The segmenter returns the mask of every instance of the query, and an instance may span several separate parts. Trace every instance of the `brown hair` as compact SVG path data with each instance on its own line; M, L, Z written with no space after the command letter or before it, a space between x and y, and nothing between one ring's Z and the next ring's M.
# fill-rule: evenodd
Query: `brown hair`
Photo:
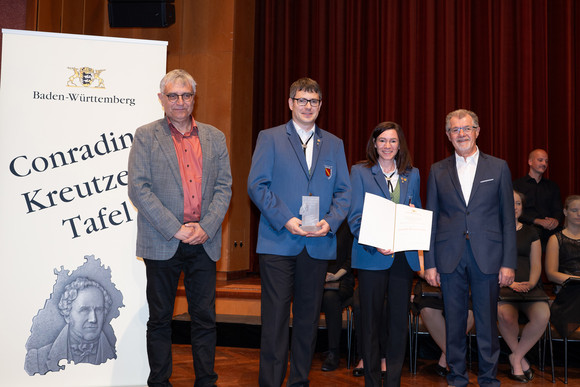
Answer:
M310 78L305 77L297 80L290 86L289 93L289 98L294 98L298 91L303 91L307 92L316 93L319 95L319 99L322 99L322 93L319 84L314 80Z
M378 153L375 144L377 137L387 130L395 130L398 136L399 142L399 149L395 157L396 165L398 169L398 173L402 175L406 171L412 168L412 158L410 154L404 134L400 125L394 122L386 121L378 124L373 130L367 143L366 154L366 161L362 161L370 168L378 163Z

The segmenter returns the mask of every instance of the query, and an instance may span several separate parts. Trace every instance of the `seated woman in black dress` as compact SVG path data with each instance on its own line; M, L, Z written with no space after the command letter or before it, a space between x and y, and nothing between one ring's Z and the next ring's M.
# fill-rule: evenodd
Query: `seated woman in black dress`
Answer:
M533 371L525 356L544 333L550 316L550 312L548 304L548 297L541 287L541 244L538 233L534 227L522 223L518 220L522 213L524 197L521 193L514 191L514 203L517 235L517 245L518 257L514 283L508 287L500 288L500 300L498 304L498 326L500 333L512 352L509 356L511 367L510 378L519 382L526 383L534 377ZM521 336L518 342L519 326L519 312L526 316L528 321L522 331Z
M551 308L551 322L562 337L566 337L580 326L580 199L580 195L572 195L567 198L564 205L565 224L564 229L551 236L547 243L545 268L548 279L557 285L558 292Z

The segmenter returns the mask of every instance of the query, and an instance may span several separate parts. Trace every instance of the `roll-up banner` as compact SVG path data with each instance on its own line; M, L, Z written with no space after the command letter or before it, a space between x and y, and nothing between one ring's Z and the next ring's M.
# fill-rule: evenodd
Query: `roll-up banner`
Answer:
M145 341L147 312L144 266L135 256L136 212L127 195L127 161L135 129L141 125L164 116L157 98L159 83L166 70L167 42L10 30L3 29L2 62L0 84L0 312L2 316L0 326L0 372L3 386L145 386L148 370Z

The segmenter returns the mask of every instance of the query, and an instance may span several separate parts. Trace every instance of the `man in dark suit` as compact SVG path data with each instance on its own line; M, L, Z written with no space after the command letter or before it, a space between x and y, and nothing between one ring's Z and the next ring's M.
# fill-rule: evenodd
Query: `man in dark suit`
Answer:
M291 349L291 362L288 386L307 386L309 372L313 355L328 260L336 259L336 233L347 214L350 203L350 180L342 141L334 135L319 128L315 123L322 104L322 95L318 83L310 78L303 78L291 84L288 102L293 118L284 125L261 131L258 137L248 181L249 196L261 212L258 235L257 250L260 258L262 327L259 380L260 386L280 386L284 381L288 359L288 353L290 305L293 299L293 329ZM319 202L318 223L307 229L302 229L303 197L310 199L317 196Z
M232 180L228 153L224 134L212 126L195 121L192 116L196 82L185 70L172 70L162 79L158 97L165 111L165 117L137 129L129 158L129 196L138 211L137 255L143 258L146 266L147 286L146 293L149 306L149 319L147 325L147 347L150 370L147 386L171 386L169 380L172 369L171 344L171 322L179 277L183 270L189 312L191 319L191 338L195 375L195 386L214 386L217 378L214 368L216 338L215 307L216 263L221 253L221 225L230 202Z
M505 161L480 152L476 144L480 131L477 114L461 109L449 113L446 118L446 130L448 138L455 148L455 154L432 165L427 186L427 209L434 211L430 250L425 253L425 279L433 286L441 286L443 295L447 328L446 333L447 358L450 369L447 379L449 385L466 386L469 382L466 364L466 330L469 292L471 291L477 335L479 366L478 383L483 386L500 386L500 381L496 377L500 350L497 329L497 302L500 286L509 286L513 281L517 258L513 195L510 171Z

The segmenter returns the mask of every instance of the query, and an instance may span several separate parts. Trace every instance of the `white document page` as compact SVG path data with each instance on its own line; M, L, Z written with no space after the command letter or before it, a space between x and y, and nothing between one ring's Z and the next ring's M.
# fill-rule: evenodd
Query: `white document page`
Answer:
M364 203L359 236L359 243L387 250L399 251L416 250L429 250L431 234L432 211L415 208L400 204L396 204L386 198L366 192Z

